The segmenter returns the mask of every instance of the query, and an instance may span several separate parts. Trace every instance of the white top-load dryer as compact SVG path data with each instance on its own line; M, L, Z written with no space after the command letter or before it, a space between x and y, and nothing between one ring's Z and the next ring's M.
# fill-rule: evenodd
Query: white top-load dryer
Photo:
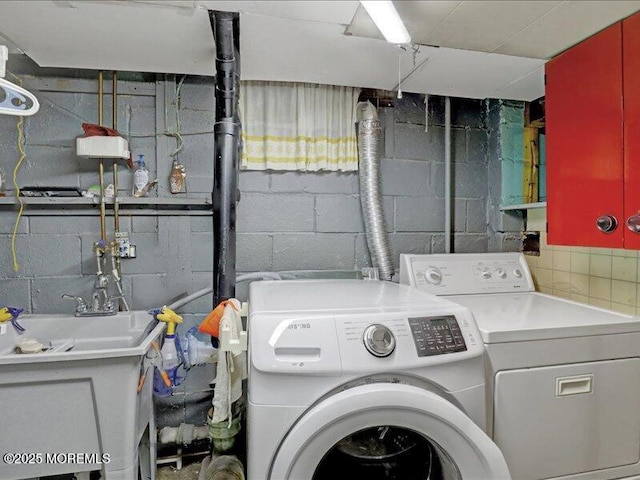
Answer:
M454 479L507 479L509 474L503 455L485 432L485 394L484 349L480 334L468 309L409 287L376 280L301 280L253 282L250 288L248 408L248 480L282 479L315 480L349 478L421 480Z
M474 315L487 351L488 431L504 454L514 479L570 478L575 479L610 479L640 475L640 322L638 318L536 292L525 258L520 253L498 253L494 254L465 254L401 255L400 281L420 290L442 296L470 309Z

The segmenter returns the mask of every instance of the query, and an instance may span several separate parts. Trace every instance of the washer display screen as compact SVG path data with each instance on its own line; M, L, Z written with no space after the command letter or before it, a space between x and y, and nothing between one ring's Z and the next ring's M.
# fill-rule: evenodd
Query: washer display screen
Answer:
M408 320L419 357L466 351L467 349L463 336L455 316L451 315L444 316L409 318Z

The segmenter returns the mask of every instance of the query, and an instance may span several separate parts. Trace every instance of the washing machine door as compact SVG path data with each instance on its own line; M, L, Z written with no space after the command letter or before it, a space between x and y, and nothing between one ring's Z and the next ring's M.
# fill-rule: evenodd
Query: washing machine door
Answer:
M504 457L498 448L484 432L456 406L436 394L411 385L382 383L354 387L331 396L311 408L294 426L285 437L277 451L270 472L269 480L334 480L338 478L399 479L437 480L470 479L486 480L509 479L510 475Z

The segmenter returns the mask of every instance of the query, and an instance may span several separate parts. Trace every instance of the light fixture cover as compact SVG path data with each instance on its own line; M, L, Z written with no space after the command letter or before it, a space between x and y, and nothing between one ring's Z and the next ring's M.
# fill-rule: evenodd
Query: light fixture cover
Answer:
M371 1L361 1L361 3L378 28L389 43L398 44L407 44L411 42L411 38L398 13L392 1L382 0L375 0Z

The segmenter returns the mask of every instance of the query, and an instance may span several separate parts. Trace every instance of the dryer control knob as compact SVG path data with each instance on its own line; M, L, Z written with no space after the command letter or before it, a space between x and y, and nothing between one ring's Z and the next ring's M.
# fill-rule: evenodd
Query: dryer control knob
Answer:
M429 284L437 285L440 284L442 280L442 275L441 271L437 268L433 267L431 267L425 271L425 278Z
M497 268L495 272L498 277L502 279L506 278L507 275L504 269L500 268Z
M521 270L519 269L515 269L513 272L514 276L517 278L522 278L523 274Z
M395 348L396 344L395 338L390 329L383 325L379 324L371 324L365 330L363 336L363 341L366 348L371 354L377 357L386 357L392 354Z
M488 270L482 270L480 273L480 277L483 279L490 279L492 276L491 272Z

